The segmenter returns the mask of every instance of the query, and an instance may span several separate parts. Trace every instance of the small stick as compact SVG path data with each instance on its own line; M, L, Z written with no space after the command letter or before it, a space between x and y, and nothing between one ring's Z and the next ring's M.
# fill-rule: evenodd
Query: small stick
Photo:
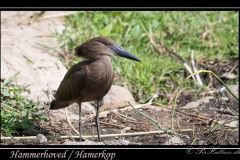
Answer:
M207 120L212 121L219 124L225 123L220 121L219 122L211 118L206 117L201 115L195 115L191 114L181 111L178 109L176 109L177 112L187 115L191 117L202 121ZM232 128L236 128L228 124L224 124L224 125ZM171 110L173 109L167 106L164 106L164 108L166 108L170 110ZM155 102L153 103L159 105L159 107L163 107L161 105Z
M122 128L126 128L128 126L114 124L106 122L98 121L102 124L110 125Z
M191 60L194 72L197 72L198 71L195 65L194 56L194 50L192 50L191 56L192 60ZM202 82L199 74L197 74L196 77L197 82L199 86L203 86L203 83ZM192 74L191 72L190 74Z
M67 120L67 121L70 126L74 131L77 135L81 135L80 134L75 128L70 121L67 114L67 108L65 108L65 113Z
M141 132L130 133L116 134L109 134L101 135L101 137L110 137L125 136L131 136L142 135L155 134L159 133L158 134L166 133L163 131L159 131L159 130L157 131ZM20 139L33 139L37 137L35 136L29 136L27 137L1 137L2 140ZM92 137L97 138L98 136L96 135L91 135L87 136L83 136L81 137L85 139L90 138L94 138ZM60 136L57 138L79 138L79 136ZM193 130L191 129L185 129L181 130L178 131L182 132L188 132ZM55 137L53 136L45 136L48 138Z
M174 131L168 130L166 129L161 126L150 117L142 113L132 106L130 102L127 103L135 110L133 111L135 111L141 115L147 118L151 124L168 134L169 132L169 134L173 134L177 136L177 134L180 135L181 135L181 134L173 132Z
M124 117L133 121L136 121L136 119L131 118L122 114L118 112L112 112L114 113L122 118L123 117Z

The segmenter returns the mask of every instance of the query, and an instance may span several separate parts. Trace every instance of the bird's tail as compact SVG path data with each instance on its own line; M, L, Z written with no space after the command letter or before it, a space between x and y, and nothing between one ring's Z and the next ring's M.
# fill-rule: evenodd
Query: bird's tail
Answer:
M59 102L55 100L54 99L51 103L50 108L52 110L61 109L59 108L64 108L70 105L71 102L67 101Z

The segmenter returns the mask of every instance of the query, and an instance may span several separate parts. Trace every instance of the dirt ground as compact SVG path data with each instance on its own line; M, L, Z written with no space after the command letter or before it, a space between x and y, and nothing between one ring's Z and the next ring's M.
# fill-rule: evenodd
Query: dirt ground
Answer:
M207 145L211 144L220 145L238 145L239 141L239 134L238 125L235 127L223 126L219 127L215 132L210 132L214 125L217 125L213 121L218 119L218 118L226 120L237 119L229 112L222 112L223 108L222 102L219 100L213 99L207 105L201 106L198 110L192 109L182 110L178 107L175 113L174 124L175 132L183 134L177 136L184 142L181 144L191 145L194 140L196 145ZM119 111L120 115L113 112L109 113L106 118L101 118L100 121L101 132L102 135L107 134L118 134L123 133L123 136L112 137L106 138L102 138L103 141L108 140L119 140L123 139L129 141L129 145L161 145L171 137L173 137L167 134L151 134L151 131L156 131L158 129L141 116L140 116L133 110L127 110L123 111ZM61 135L77 135L68 124L66 121L53 125L50 123L43 123L42 130L38 129L38 133L41 133L46 136L51 136L46 142L40 143L36 138L32 139L12 140L1 141L1 144L8 145L12 145L25 144L29 145L54 144L61 144L67 141L79 141L79 139L68 138L64 139L57 137ZM141 111L153 119L159 124L170 130L171 128L171 109L152 105L142 107ZM96 134L95 124L93 119L90 121L86 121L83 125L83 135L91 135ZM128 127L132 127L125 133L147 132L144 135L124 136L123 130ZM238 102L231 102L226 102L229 107L235 108L238 113ZM78 122L73 123L76 129L78 129ZM96 141L96 139L90 138L87 140ZM110 124L102 124L105 122ZM123 117L124 114L127 117Z
M198 145L207 145L211 144L218 145L239 145L239 126L238 115L234 114L229 108L231 108L239 114L239 102L231 97L229 98L226 93L222 93L223 101L217 97L216 92L208 91L204 93L198 93L195 91L184 90L179 95L173 119L173 127L175 132L180 140L175 143L183 145L189 145L193 144ZM105 110L100 112L100 115L105 113L106 117L100 118L101 135L108 134L122 134L121 136L107 137L102 138L103 142L109 141L127 140L129 145L159 145L168 144L170 143L165 143L174 136L169 133L151 133L154 131L159 131L159 128L151 123L149 119L139 114L129 106L125 106L117 109L118 110ZM13 140L2 140L0 144L9 145L26 144L30 145L55 144L62 144L69 141L75 142L80 140L70 137L74 135L77 135L65 120L60 122L45 122L41 123L41 126L35 129L35 133L29 133L29 135L35 135L40 133L48 137L47 141L41 143L35 138L31 139ZM171 130L172 128L172 104L168 106L161 106L154 102L150 105L146 105L138 109L142 113L143 113L149 117L164 128ZM83 135L96 135L96 130L94 116L83 115ZM132 133L138 133L141 132L146 132L141 135L133 135L129 136L123 134ZM72 123L77 131L78 129L78 121ZM217 127L221 123L227 121L231 122ZM92 138L87 138L88 140L96 142L96 139ZM199 105L188 105L194 103L199 101ZM238 60L233 60L233 63L238 65ZM238 67L236 67L234 72L238 74ZM59 136L69 136L69 138L62 138ZM219 74L221 74L222 70L218 70ZM44 112L48 113L47 108ZM219 83L217 87L221 86ZM86 116L90 116L87 119Z

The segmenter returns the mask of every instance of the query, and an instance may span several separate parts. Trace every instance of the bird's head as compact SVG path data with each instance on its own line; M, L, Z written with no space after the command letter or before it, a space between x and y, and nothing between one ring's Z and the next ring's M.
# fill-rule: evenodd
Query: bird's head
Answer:
M135 56L131 54L122 47L114 42L112 39L105 37L95 37L85 42L79 46L75 48L75 52L77 56L89 59L96 59L101 57L102 56L110 56L110 57L114 56L118 56L133 60L141 62L142 61Z

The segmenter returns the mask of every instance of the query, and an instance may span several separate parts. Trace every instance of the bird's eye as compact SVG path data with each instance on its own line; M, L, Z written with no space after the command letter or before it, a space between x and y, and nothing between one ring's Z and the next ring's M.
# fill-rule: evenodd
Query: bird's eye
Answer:
M109 46L111 44L108 42L103 42L104 45Z

